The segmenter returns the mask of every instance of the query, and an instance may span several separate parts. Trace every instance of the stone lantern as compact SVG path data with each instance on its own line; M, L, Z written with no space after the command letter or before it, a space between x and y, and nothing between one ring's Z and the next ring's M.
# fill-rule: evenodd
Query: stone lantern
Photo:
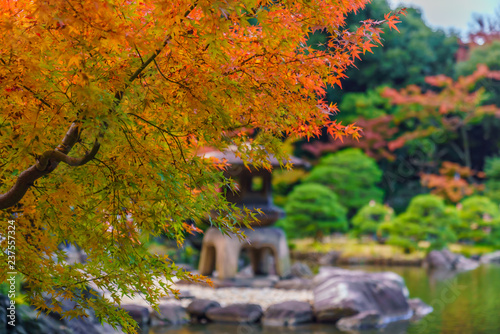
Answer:
M271 189L272 172L265 169L256 169L251 165L247 168L239 158L231 151L214 151L205 154L204 157L214 157L220 160L226 159L230 166L225 175L232 178L239 185L239 191L235 193L228 191L226 195L228 201L235 203L239 207L245 207L249 209L260 209L262 215L257 215L258 221L251 222L252 229L241 227L248 241L240 241L236 235L224 235L216 228L209 228L205 233L203 239L199 267L199 272L203 275L211 275L215 268L219 279L227 279L234 278L238 270L238 259L242 249L247 249L253 271L257 275L268 275L273 266L276 274L281 277L286 277L290 275L290 256L285 234L283 230L272 225L285 214L281 209L273 205ZM306 165L300 159L292 158L291 163L296 167ZM279 167L280 165L276 158L270 156L270 161L273 167Z

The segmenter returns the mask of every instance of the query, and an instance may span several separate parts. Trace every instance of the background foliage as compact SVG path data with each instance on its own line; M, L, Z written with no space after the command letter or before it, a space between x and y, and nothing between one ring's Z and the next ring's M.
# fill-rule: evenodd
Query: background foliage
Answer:
M380 203L383 198L383 191L377 187L377 183L381 181L382 173L374 159L367 156L359 149L351 148L323 157L312 170L304 182L309 182L318 183L327 186L339 196L339 202L348 209L352 213L372 200Z
M346 232L348 228L346 215L347 211L340 203L338 196L326 186L315 183L306 183L295 187L288 197L285 207L286 218L282 219L277 225L284 228L288 237L294 238L308 236L312 236L319 240L325 235L335 232Z
M429 243L427 250L438 249L442 249L446 244L457 240L453 229L460 224L459 215L454 207L447 207L442 199L433 195L418 195L413 198L407 210L403 213L397 216L393 221L381 224L378 231L379 236L383 238L387 238L387 243L400 246L409 251L417 249L422 241Z

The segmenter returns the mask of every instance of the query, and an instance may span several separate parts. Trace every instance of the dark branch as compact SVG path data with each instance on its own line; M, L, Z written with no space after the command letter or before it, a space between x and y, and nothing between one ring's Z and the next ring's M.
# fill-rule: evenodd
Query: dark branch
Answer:
M24 196L31 186L33 186L35 181L53 171L60 162L54 159L48 159L45 169L41 170L37 169L37 164L33 165L21 173L17 179L13 187L5 193L0 195L0 209L5 209L16 205ZM67 155L69 152L79 139L79 127L77 123L72 123L61 143L56 149L61 154Z
M86 153L83 157L77 158L71 157L57 150L52 150L44 152L42 156L38 160L35 166L39 171L44 171L48 166L50 161L63 162L69 165L74 167L81 166L93 159L99 150L100 146L99 142L96 140L93 146L91 151Z

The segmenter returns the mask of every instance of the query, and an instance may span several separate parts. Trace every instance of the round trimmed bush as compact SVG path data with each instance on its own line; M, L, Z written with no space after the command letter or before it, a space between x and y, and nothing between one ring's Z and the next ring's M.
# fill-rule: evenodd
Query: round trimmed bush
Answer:
M349 148L327 156L321 159L319 164L312 170L310 174L304 181L308 183L318 183L327 186L339 196L340 203L348 209L352 214L357 210L367 204L372 200L376 202L382 202L384 194L382 190L375 185L381 181L382 173L375 160L367 155L357 148Z
M323 235L335 232L345 232L347 229L346 209L339 203L338 196L327 187L316 183L307 183L295 187L288 197L284 209L286 214L285 218L279 221L277 225L283 228L289 237L296 238L296 237L313 236L319 240Z
M411 251L418 248L418 243L422 241L428 242L430 246L428 250L444 248L448 243L456 241L456 236L453 229L460 224L460 219L457 211L454 207L446 206L443 199L434 195L418 195L411 200L406 212L402 213L391 222L381 224L377 232L378 236L382 238L387 238L386 243L401 246L407 251Z
M489 198L484 196L473 196L463 200L461 203L459 212L461 220L460 225L455 228L459 241L468 242L472 242L490 244L497 244L500 240L497 240L498 230L500 230L500 211L498 205Z
M394 213L393 209L385 205L373 202L370 202L369 204L362 207L351 220L352 225L352 229L351 234L356 237L359 237L363 235L371 236L375 237L380 224L384 222L390 222L394 217Z

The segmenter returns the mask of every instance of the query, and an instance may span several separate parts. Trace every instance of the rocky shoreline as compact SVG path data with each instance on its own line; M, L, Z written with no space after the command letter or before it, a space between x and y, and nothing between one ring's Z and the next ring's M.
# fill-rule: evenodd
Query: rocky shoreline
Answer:
M392 321L409 320L417 315L422 316L430 312L431 308L419 300L408 300L408 291L401 277L393 273L368 273L343 269L335 267L322 267L319 274L311 278L299 277L278 281L272 277L260 280L260 285L266 281L275 287L227 287L215 288L177 283L176 288L180 289L180 299L166 298L159 302L159 311L153 310L140 295L124 300L121 306L143 328L159 326L180 325L191 323L258 324L269 326L287 327L318 322L331 324L342 330L346 330L383 327ZM60 319L56 316L41 316L39 320L31 316L33 312L22 307L24 314L18 315L26 329L20 326L16 329L18 334L45 334L50 333L61 334L80 333L80 328L86 328L85 334L116 334L121 332L99 324L92 316L85 319ZM70 308L74 305L64 302L63 308ZM259 281L243 278L243 282ZM5 296L3 303L7 306L8 302Z
M279 281L272 277L251 279L235 279L227 281L215 281L217 288L213 288L179 282L176 287L180 290L180 299L165 299L160 304L160 312L153 311L142 299L128 300L122 306L141 326L178 325L190 323L254 324L284 327L315 323L329 323L343 331L384 327L392 322L416 320L431 312L432 308L418 299L408 299L409 293L403 279L398 275L390 272L372 273L326 266L320 268L319 274L313 277L298 277ZM295 266L296 271L308 273L306 269ZM257 282L257 286L237 286L244 284ZM273 286L261 287L266 282Z
M244 277L224 281L213 279L215 288L178 281L175 286L180 292L180 299L168 298L162 299L159 304L159 312L153 310L140 295L122 302L121 306L144 328L159 326L180 325L191 323L250 324L285 327L319 322L328 323L343 331L350 331L359 329L384 327L394 322L417 321L432 311L431 307L418 299L408 299L409 294L403 279L396 274L389 272L370 273L357 270L348 270L329 265L321 266L317 275L313 275L309 267L303 263L297 262L292 267L293 278L281 280L277 276L255 277ZM84 327L86 334L118 334L122 331L116 331L106 325L100 325L98 321L91 316L85 319L61 319L56 315L35 317L35 312L26 305L18 309L22 314L18 317L22 322L15 332L1 332L7 326L0 321L0 333L37 334L53 333L58 334L67 334L80 333ZM425 266L431 269L441 269L453 272L475 269L481 263L500 263L500 252L485 255L478 261L446 251L431 251L425 260ZM1 305L9 305L8 297L0 296ZM71 308L70 302L66 307Z

